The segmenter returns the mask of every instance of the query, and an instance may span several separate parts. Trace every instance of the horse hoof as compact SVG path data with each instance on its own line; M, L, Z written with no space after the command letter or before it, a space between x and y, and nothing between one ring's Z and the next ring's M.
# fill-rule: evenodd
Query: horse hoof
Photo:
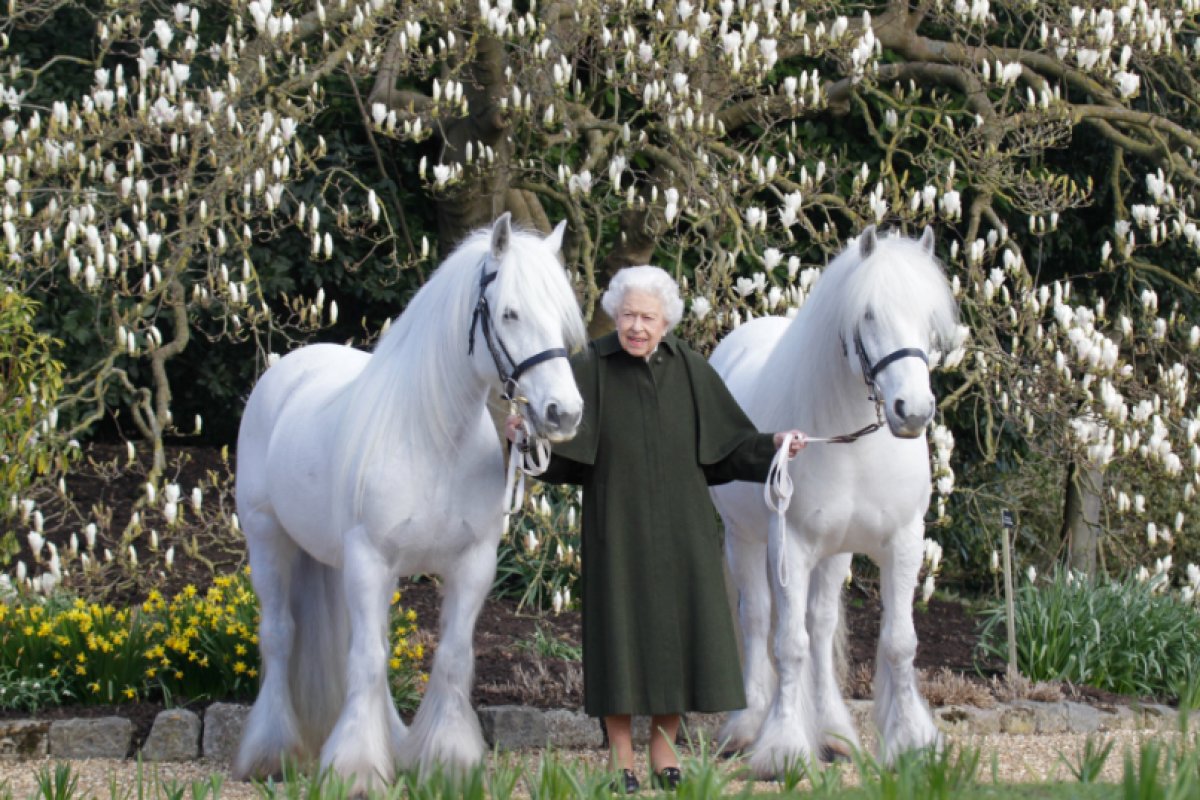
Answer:
M819 754L819 758L821 762L829 764L851 761L851 753L844 745L824 744L820 747Z

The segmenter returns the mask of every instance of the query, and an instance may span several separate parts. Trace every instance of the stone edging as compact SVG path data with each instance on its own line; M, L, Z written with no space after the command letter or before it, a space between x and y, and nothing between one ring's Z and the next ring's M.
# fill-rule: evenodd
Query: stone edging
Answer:
M189 761L202 758L227 764L235 752L249 706L215 702L201 716L186 709L165 710L157 715L147 740L137 753L131 753L133 723L121 717L81 718L53 721L30 719L0 721L0 758L11 759L50 757L64 759L141 757L145 761ZM1066 701L1050 703L1019 701L985 709L968 706L947 706L932 710L940 730L952 735L1099 733L1120 730L1178 730L1179 712L1167 706L1152 704L1125 706L1094 706ZM547 746L560 749L601 747L603 738L597 721L579 711L560 709L545 710L522 706L498 706L477 709L487 745L504 751ZM692 738L714 738L725 714L690 714L686 722ZM860 732L871 730L871 700L847 701ZM643 742L649 738L647 720L635 722L634 738ZM1191 712L1190 729L1200 728L1200 712Z

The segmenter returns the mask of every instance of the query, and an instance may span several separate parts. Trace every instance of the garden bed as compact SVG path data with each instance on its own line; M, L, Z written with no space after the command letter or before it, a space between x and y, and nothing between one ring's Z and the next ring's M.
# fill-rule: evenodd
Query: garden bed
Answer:
M475 632L476 657L472 701L476 706L518 705L539 708L579 708L582 704L582 671L576 655L581 641L580 612L546 613L520 608L515 600L491 596L484 605ZM116 536L138 510L153 524L145 502L145 476L149 454L138 451L131 467L126 445L92 444L68 480L73 507L51 499L46 500L46 538L63 550L86 518L104 519L94 552L120 551L127 544ZM933 705L986 704L992 699L1013 699L996 680L1004 665L979 658L979 622L966 604L937 596L927 605L918 604L913 615L920 644L915 665L935 680L925 682ZM197 513L173 531L177 541L170 569L163 569L163 552L170 544L165 534L156 551L143 553L144 565L122 584L107 587L110 603L138 604L151 586L168 597L190 585L204 588L216 572L233 571L244 563L244 546L238 533L203 530L204 517ZM186 499L194 488L204 486L204 514L226 518L232 511L232 457L216 448L178 447L171 449L163 482L177 483ZM867 586L855 583L846 592L848 696L868 699L881 615L880 602ZM401 581L401 605L416 614L413 643L424 647L423 668L428 670L436 646L439 600L436 580L421 578ZM162 703L142 702L108 706L68 706L38 710L37 716L46 719L119 715L133 720L135 747L143 741ZM1113 704L1129 700L1090 688L1065 685L1043 688L1031 698ZM200 713L211 700L245 701L249 698L208 698L199 703L176 697L171 702ZM0 711L0 719L29 716L28 711ZM144 548L147 536L142 534L137 543Z

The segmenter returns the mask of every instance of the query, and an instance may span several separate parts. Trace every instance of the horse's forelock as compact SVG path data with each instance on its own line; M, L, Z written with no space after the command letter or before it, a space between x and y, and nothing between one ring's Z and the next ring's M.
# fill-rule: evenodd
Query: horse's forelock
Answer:
M844 405L837 397L813 390L847 367L847 356L853 356L853 338L857 328L869 310L886 325L893 314L917 324L933 345L935 340L953 336L957 322L957 308L939 263L914 240L881 235L869 257L863 259L857 242L852 243L826 267L802 309L774 349L762 371L762 379L769 383L778 381L780 385L749 402L762 410L762 421L779 426L795 424L791 417L794 403L788 398L807 393L815 418L825 420L840 413Z
M877 247L870 257L850 267L845 282L840 327L844 334L853 335L853 329L869 310L884 321L890 320L915 322L926 334L931 343L943 342L954 337L958 318L957 308L940 263L915 240L893 236L879 239Z
M508 254L497 280L495 300L499 307L513 307L521 310L523 318L536 319L543 322L546 328L560 332L568 349L573 351L584 344L586 333L577 301L557 252L540 234L522 232L513 236Z

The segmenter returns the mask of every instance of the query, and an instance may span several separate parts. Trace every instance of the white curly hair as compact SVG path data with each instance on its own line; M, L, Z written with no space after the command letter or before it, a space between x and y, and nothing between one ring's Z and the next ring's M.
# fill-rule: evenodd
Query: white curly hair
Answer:
M601 300L602 308L615 322L617 318L626 293L631 289L656 296L660 300L669 329L674 328L682 318L684 307L677 284L673 278L663 269L653 266L634 266L621 269L613 277Z

